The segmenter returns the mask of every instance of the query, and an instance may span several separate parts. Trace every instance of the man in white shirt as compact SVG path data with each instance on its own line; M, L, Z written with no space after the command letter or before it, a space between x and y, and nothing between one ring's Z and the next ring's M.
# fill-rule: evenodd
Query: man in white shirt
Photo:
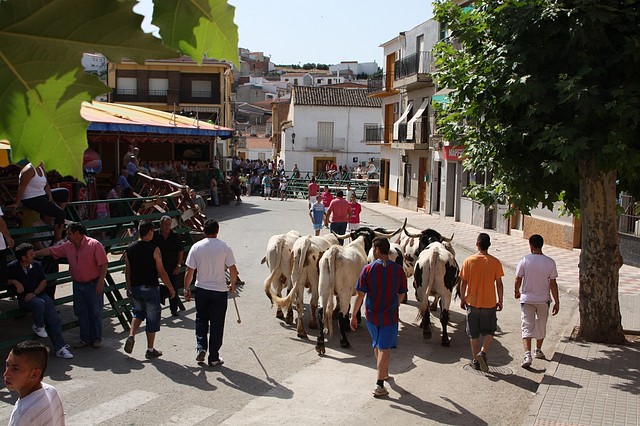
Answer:
M530 237L529 241L531 254L524 256L517 265L516 270L515 290L514 295L516 299L520 299L521 307L521 324L523 344L525 352L522 367L527 368L532 364L531 345L532 339L536 338L536 347L533 357L544 360L545 356L541 349L546 333L546 325L549 312L550 300L550 292L553 297L554 303L552 310L552 315L556 315L560 308L558 287L556 280L558 276L555 261L542 253L544 241L542 236L535 234Z
M42 382L47 365L48 355L47 347L40 343L29 341L24 341L15 346L9 354L6 361L6 368L3 376L7 389L19 392L19 398L15 405L8 426L31 425L38 425L65 426L63 403L55 387Z
M218 239L219 225L217 221L209 219L204 224L204 239L194 244L188 254L186 262L187 269L184 276L185 300L191 301L191 284L195 271L197 271L194 294L196 309L196 318L195 322L197 343L196 348L197 353L196 361L203 362L209 349L208 366L215 366L222 365L223 361L218 352L222 345L227 304L228 292L234 293L238 274L233 253L230 247L223 241ZM230 288L227 287L225 272L226 267L230 272ZM207 335L210 330L209 340L207 342Z

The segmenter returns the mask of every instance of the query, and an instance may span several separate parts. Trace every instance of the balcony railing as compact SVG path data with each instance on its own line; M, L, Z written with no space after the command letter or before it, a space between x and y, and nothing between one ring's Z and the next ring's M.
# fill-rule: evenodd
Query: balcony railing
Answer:
M305 137L306 146L306 150L319 151L341 151L345 149L346 143L346 138L315 137Z
M179 91L174 89L164 90L120 89L118 87L113 94L114 102L146 102L169 103L175 102L180 103L213 104L219 104L221 99L219 91L201 91L183 90Z
M133 102L158 102L165 103L167 102L168 90L152 90L130 89L116 89L114 96L114 101Z
M385 126L379 125L370 125L365 127L364 143L373 144L379 143L381 144L395 142L404 143L427 144L430 142L429 137L429 127L427 123L418 122L412 123L413 127L413 135L410 139L407 130L408 123L399 123L398 126L397 138L393 138L394 125Z
M365 125L364 143L371 144L378 144L389 143L391 142L393 126L373 125Z
M397 80L418 74L430 74L433 70L433 57L431 52L427 51L422 51L408 56L395 62L395 68L394 79Z
M387 74L383 74L374 76L368 78L367 83L368 94L390 91L393 89L393 82L391 79L392 76Z

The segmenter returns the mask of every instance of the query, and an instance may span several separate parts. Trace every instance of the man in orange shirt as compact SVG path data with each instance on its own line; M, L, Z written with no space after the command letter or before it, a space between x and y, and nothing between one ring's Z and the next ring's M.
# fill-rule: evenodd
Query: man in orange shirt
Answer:
M489 235L485 233L479 233L476 243L478 253L467 258L464 262L460 272L461 284L460 290L461 296L461 307L467 311L467 324L466 331L470 338L472 353L472 364L475 368L484 372L488 372L488 367L486 354L492 342L497 326L497 311L502 311L503 297L503 286L501 278L504 274L500 261L487 253L491 244Z

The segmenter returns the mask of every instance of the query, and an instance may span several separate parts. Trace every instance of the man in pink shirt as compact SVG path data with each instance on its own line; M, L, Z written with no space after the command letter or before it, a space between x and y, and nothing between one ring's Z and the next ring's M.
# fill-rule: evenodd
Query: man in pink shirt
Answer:
M90 346L97 348L101 346L102 334L103 288L108 265L108 260L103 245L97 240L86 236L86 229L81 223L73 222L67 228L67 239L65 243L36 251L35 256L51 256L55 259L66 257L69 264L69 269L73 282L73 303L74 311L77 317L80 330L80 341L74 344L75 348Z
M343 198L344 194L342 190L338 190L335 198L331 202L325 216L325 226L328 226L329 219L331 219L331 223L330 227L331 231L339 235L342 235L346 233L347 224L351 215L351 207L348 201ZM339 240L341 245L343 244L343 240Z

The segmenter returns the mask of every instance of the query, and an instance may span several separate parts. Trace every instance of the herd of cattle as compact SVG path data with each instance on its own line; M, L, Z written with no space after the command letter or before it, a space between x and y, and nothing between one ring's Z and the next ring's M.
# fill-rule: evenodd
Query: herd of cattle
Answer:
M449 346L447 327L452 293L458 282L459 269L451 242L453 235L448 239L433 229L420 230L408 228L405 221L404 225L394 232L379 228L362 227L345 235L329 234L322 236L301 235L295 230L271 237L268 242L266 255L261 261L269 266L270 273L264 282L264 290L271 302L277 305L277 318L286 319L288 325L293 325L293 303L297 312L297 335L302 338L307 337L303 319L304 288L311 292L309 328L315 329L319 327L316 350L321 355L325 353L325 331L331 336L333 329L333 315L337 316L340 335L340 345L345 348L351 347L345 332L349 327L349 311L351 298L355 293L355 289L360 272L367 263L373 261L373 241L377 238L389 238L391 243L389 259L403 266L406 276L414 276L415 297L419 303L417 319L421 321L424 339L431 338L430 310L441 309L440 320L442 327L442 346ZM351 239L350 244L340 245L339 240ZM285 288L289 292L283 297ZM430 296L435 298L430 303Z

